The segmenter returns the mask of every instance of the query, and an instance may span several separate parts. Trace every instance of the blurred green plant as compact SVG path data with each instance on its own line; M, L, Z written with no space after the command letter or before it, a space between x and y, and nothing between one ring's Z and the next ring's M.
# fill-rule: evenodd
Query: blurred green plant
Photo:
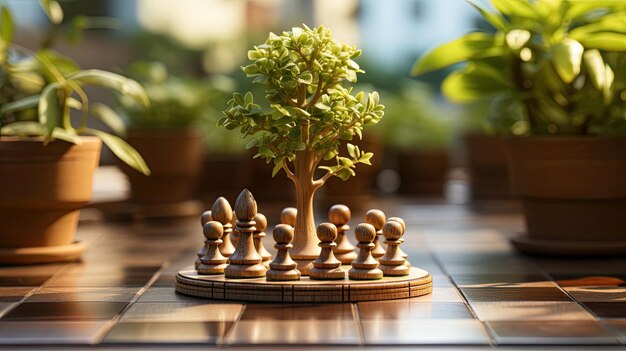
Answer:
M450 148L456 133L456 128L460 112L458 108L438 101L432 87L424 83L412 81L405 81L400 89L392 92L382 92L385 99L385 118L380 124L385 145L404 150L442 150Z
M418 59L411 71L414 76L464 62L468 63L456 69L445 78L442 88L443 93L453 101L466 102L488 99L494 102L493 123L509 124L512 134L626 134L626 76L625 72L626 30L626 1L576 0L490 0L495 11L483 7L474 1L469 2L496 30L494 34L473 32L434 49Z
M354 136L361 137L364 126L377 124L383 118L384 106L379 103L379 95L375 91L366 96L363 91L353 95L352 88L345 88L344 84L357 82L357 73L364 73L353 59L361 56L361 50L334 40L330 30L322 26L312 29L304 25L278 35L271 33L265 43L247 52L250 63L241 69L255 82L264 86L269 109L265 108L254 102L253 94L249 92L244 95L235 92L218 124L230 130L237 129L245 137L251 137L246 148L257 148L256 156L274 163L273 175L283 170L296 188L298 208L298 221L296 225L296 236L316 235L312 208L314 193L333 175L345 180L356 174L354 169L358 163L369 164L372 153L365 152L351 144L347 144L348 157L338 155L340 144L352 140ZM320 162L335 159L335 164L319 166ZM318 168L325 174L315 180L314 174ZM302 249L300 239L296 239L296 252Z
M101 103L90 101L84 89L84 85L93 85L119 92L145 106L149 106L149 100L144 90L137 82L114 73L95 69L81 70L73 60L49 49L43 49L33 52L12 42L15 29L11 13L6 6L0 6L0 135L25 136L33 136L42 137L44 144L57 139L77 144L81 143L80 135L91 135L100 138L111 150L119 158L130 166L145 174L150 174L149 169L137 151L117 136L86 126L90 116L98 118L113 129L123 133L123 126L119 117L109 106ZM44 10L53 23L59 23L63 16L62 9L56 1L45 0L40 2ZM78 126L72 125L71 110L78 110L80 117Z

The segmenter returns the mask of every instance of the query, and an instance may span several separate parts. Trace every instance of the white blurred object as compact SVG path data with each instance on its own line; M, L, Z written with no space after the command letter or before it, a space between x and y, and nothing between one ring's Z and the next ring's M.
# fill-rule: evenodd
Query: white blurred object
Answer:
M397 192L400 186L401 181L398 172L392 169L384 169L378 174L376 179L377 187L382 191L386 193L393 193Z
M345 0L341 1L333 0L315 0L314 5L314 17L316 25L323 25L331 29L335 38L340 41L349 45L355 45L359 43L359 30L356 16L355 15L359 5L357 0Z

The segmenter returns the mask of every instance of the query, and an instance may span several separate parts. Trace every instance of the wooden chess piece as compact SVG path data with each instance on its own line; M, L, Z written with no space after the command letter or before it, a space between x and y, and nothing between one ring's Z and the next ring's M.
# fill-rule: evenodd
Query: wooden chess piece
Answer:
M262 264L269 270L269 264L271 260L272 256L265 248L263 244L263 240L266 236L265 230L267 227L267 220L265 216L261 213L257 213L254 219L255 223L256 230L253 235L255 248L257 252L262 258Z
M375 228L376 232L376 236L373 242L375 246L371 253L374 258L378 259L385 254L385 249L381 246L382 228L386 222L386 217L383 211L376 209L372 209L367 212L365 216L365 222L371 224Z
M329 221L337 227L338 234L335 242L337 245L333 250L335 257L345 265L349 265L357 256L354 246L350 242L346 234L349 231L350 227L347 223L351 220L351 211L346 205L338 204L331 207L328 214Z
M197 253L197 258L194 264L195 268L197 269L200 264L200 259L205 255L206 255L208 248L208 246L205 239L203 246ZM212 220L211 213L210 209L202 213L200 221L201 221L201 227L203 227L205 223L206 223Z
M236 227L236 223L237 219L234 210L233 211L232 219L231 223L233 228L233 230L230 235L230 239L232 244L234 248L237 247L238 241L238 233L235 229Z
M201 258L201 262L197 269L199 275L217 275L224 274L224 271L227 265L228 259L220 253L219 247L222 242L221 238L223 234L223 227L221 223L216 221L210 221L203 225L203 230L208 248L207 253Z
M297 209L293 207L287 207L282 210L280 217L280 220L282 224L286 224L291 226L291 227L295 228L297 215Z
M352 268L348 271L349 279L356 280L372 280L381 279L383 276L383 272L378 268L379 262L373 258L371 252L375 245L373 242L377 236L375 227L367 223L360 223L355 229L355 236L358 242L357 247L359 251L357 258L352 263Z
M225 270L225 274L227 278L252 278L265 277L267 269L261 264L262 258L257 252L254 246L254 241L253 234L256 229L254 219L257 213L257 205L255 199L248 189L244 189L238 197L235 203L235 211L237 218L236 229L239 234L239 238L237 247L235 251L229 258L229 263Z
M293 227L287 224L278 224L273 231L273 238L276 243L274 246L277 250L276 258L269 263L270 269L267 271L266 276L267 280L276 281L285 281L300 280L301 274L296 268L297 266L296 262L292 260L288 252L293 246L291 242L294 236L294 231Z
M313 267L309 272L310 279L325 280L330 280L345 279L346 273L341 267L341 262L333 255L333 249L338 245L334 242L337 237L338 233L337 227L331 223L322 223L317 228L317 236L320 241L321 252L318 258L313 263Z
M212 207L211 214L213 220L220 222L223 226L224 229L222 238L223 242L220 246L220 251L222 255L228 258L232 255L235 249L230 239L230 236L233 230L232 227L233 212L231 207L228 201L223 197L219 197L215 202Z
M398 249L401 242L400 240L403 233L403 228L400 222L394 221L388 221L383 227L382 231L387 247L386 254L379 259L380 264L379 268L383 271L384 276L404 276L409 274L409 268L405 264L405 260L399 253Z
M406 231L406 224L404 220L402 218L398 217L391 217L387 220L390 221L394 221L400 223L402 226L402 234L403 236ZM398 246L398 251L399 255L405 259L405 265L410 268L411 264L408 260L408 254L404 252L400 246ZM404 243L405 240L402 236L400 239L400 244Z

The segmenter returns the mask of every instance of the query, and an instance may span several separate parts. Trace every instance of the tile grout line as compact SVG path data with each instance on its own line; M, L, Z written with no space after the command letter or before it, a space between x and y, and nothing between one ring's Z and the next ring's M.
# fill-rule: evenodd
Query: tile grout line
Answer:
M356 324L358 334L360 343L359 346L365 346L366 344L363 326L360 318L360 314L358 308L358 303L351 303L351 309L353 318Z
M242 317L245 312L246 309L248 304L244 303L240 312L237 317L233 322L233 323L231 327L224 335L220 337L216 343L216 347L217 347L221 348L225 346L229 346L225 343L227 339L241 320Z

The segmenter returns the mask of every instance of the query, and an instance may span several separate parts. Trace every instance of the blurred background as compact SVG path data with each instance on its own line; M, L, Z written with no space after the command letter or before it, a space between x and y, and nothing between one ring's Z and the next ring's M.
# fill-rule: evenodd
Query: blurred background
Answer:
M18 25L15 42L32 49L47 45L75 59L81 67L105 69L135 78L145 86L153 103L151 110L138 111L121 98L96 91L92 93L109 102L124 116L130 129L128 139L144 156L151 168L156 169L149 157L163 158L162 150L150 156L150 146L143 146L142 136L148 131L185 130L185 138L197 138L200 146L181 152L201 155L201 161L190 160L197 175L188 177L195 185L191 196L210 202L218 195L233 195L245 186L250 188L261 201L293 201L292 186L282 174L271 179L271 166L251 158L238 134L215 126L233 91L256 90L239 67L247 62L246 52L254 45L262 43L270 32L281 32L304 23L310 26L324 25L330 28L338 40L359 46L364 52L357 62L367 72L358 77L360 88L378 91L386 108L384 120L378 125L365 130L362 148L375 153L372 167L358 167L356 176L345 183L338 179L332 179L318 198L322 206L341 200L349 205L363 206L374 197L390 194L443 199L458 203L467 201L471 196L466 190L468 162L482 163L493 183L495 178L504 177L502 189L475 189L473 197L499 198L508 196L504 160L476 160L464 152L472 137L481 133L490 108L483 105L453 105L440 95L440 84L447 71L443 70L415 79L408 76L411 66L423 51L478 28L490 29L464 0L429 1L425 0L398 0L386 2L370 0L179 0L175 2L159 0L77 0L61 1L65 17L60 25L51 25L36 0L6 0ZM105 150L101 164L115 164L114 158ZM161 139L160 145L182 144L174 139ZM145 194L142 200L157 201ZM155 183L148 192L154 192Z

